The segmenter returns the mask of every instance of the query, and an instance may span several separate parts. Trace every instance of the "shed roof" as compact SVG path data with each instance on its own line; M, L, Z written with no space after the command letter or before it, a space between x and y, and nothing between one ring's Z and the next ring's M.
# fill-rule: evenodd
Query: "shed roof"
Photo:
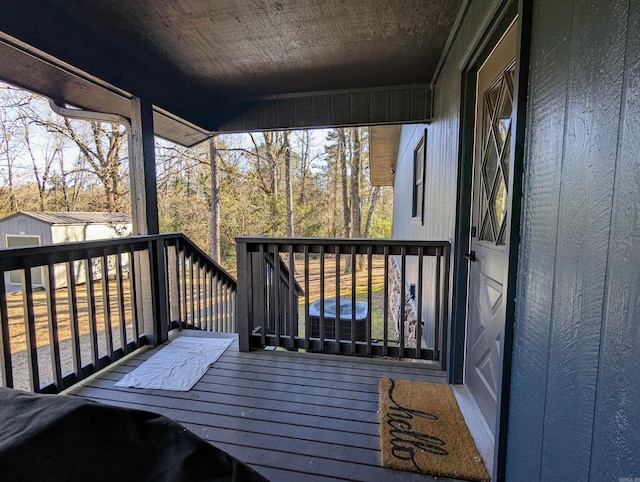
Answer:
M431 0L409 1L377 0L144 0L114 0L99 2L71 2L64 0L4 0L0 17L0 78L81 108L129 115L131 96L142 97L154 104L156 133L188 146L216 131L317 127L331 125L352 125L350 121L373 125L400 122L422 122L429 113L430 83L457 22L469 0Z
M133 219L129 215L120 213L98 212L49 212L30 211L26 212L19 212L1 219L0 222L19 216L23 215L31 217L43 222L53 225L66 225L89 224L96 224L131 223Z

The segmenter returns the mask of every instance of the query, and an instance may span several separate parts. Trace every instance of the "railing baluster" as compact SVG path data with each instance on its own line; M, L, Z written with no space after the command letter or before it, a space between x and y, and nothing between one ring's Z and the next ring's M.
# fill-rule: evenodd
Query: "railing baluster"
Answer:
M372 338L372 319L373 297L372 281L373 277L372 265L373 261L372 254L372 246L368 244L367 249L367 314L365 327L366 333L365 335L367 344L366 351L367 356L371 356Z
M440 368L445 371L447 367L447 344L449 315L449 287L450 265L450 244L447 243L444 247L444 253L443 260L444 264L442 280L443 287L442 294L442 323L440 347L440 353L441 357L440 362Z
M199 261L196 261L195 265L196 277L196 290L197 296L196 300L197 308L197 316L198 328L202 329L202 310L201 287L201 282L202 268Z
M226 332L232 332L232 305L231 288L229 284L225 282L225 291L227 303L226 306L226 322L227 324L226 328Z
M194 271L194 260L193 253L190 253L189 258L189 264L190 294L190 303L191 311L190 325L193 329L196 327L195 304L195 294Z
M182 292L181 296L182 306L182 318L181 323L182 327L186 327L188 324L188 318L187 287L186 283L187 275L187 258L186 251L184 247L182 247L181 256L181 282Z
M136 288L137 286L137 278L135 252L132 246L129 253L130 259L130 288L132 303L132 308L133 320L132 324L134 336L134 341L137 347L140 343L140 329L139 324L142 319L141 305L139 302Z
M290 327L289 331L290 339L290 349L295 349L295 345L297 333L297 309L296 282L294 277L295 271L295 262L294 258L293 245L289 243L288 247L289 263L288 293L289 303L289 321Z
M320 310L319 329L320 347L320 351L325 352L325 281L325 246L320 244Z
M341 251L339 245L334 245L335 259L335 274L336 278L335 287L335 308L336 306L334 340L335 338L334 353L341 353L341 328L342 322L340 301L341 299Z
M352 245L350 253L351 261L351 281L352 279L351 288L352 293L351 300L352 304L351 309L351 321L350 325L351 341L351 353L356 355L356 312L357 314L356 305L356 287L357 289L356 280L357 273L356 272L357 267L356 252L355 245Z
M441 257L441 249L437 247L435 263L434 298L434 339L433 356L434 360L439 361L440 351L439 343L440 337L441 311L441 301L440 297L441 287L441 265L440 261Z
M58 392L62 389L61 382L62 376L58 327L54 271L55 269L54 265L49 264L44 267L45 271L45 278L46 282L45 289L47 306L49 339L50 356L52 369L53 381Z
M212 331L211 328L209 309L210 309L208 294L208 286L209 270L206 266L203 267L202 280L203 306L204 328L205 331Z
M211 327L211 331L215 332L219 331L216 326L216 317L215 308L216 310L215 301L215 286L216 280L215 271L211 270L209 278L209 289L210 309Z
M214 286L214 309L215 327L215 331L221 331L220 315L219 292L219 280L216 276Z
M237 291L233 290L230 290L231 296L231 326L229 332L231 333L235 333L237 329L236 311L237 303L236 296L237 298Z
M69 306L70 325L71 345L74 373L79 381L82 377L82 363L80 347L80 336L78 322L78 309L76 285L76 279L74 261L68 261L66 265L68 302Z
M0 375L2 378L3 387L13 388L13 376L12 359L10 341L9 323L6 292L4 269L0 273Z
M119 247L116 256L115 272L118 305L119 329L122 349L125 351L128 343L126 329L126 321L125 306L124 291L122 279L123 275L122 270L122 255L121 250Z
M254 281L257 279L258 288L257 292L249 295L257 299L257 309L254 309L254 329L260 327L261 345L266 346L267 315L268 317L267 292L267 278L265 252L264 244L260 244L257 257L252 251L249 255L253 261L252 266L252 274Z
M221 279L220 284L220 291L221 313L221 317L222 331L226 333L227 327L227 303L226 299L227 291L227 287L225 281Z
M25 268L21 270L22 276L21 278L25 325L25 333L27 348L27 360L30 377L30 387L31 391L36 392L40 391L40 385L36 335L34 311L32 292L32 277L30 267L25 263Z
M281 268L280 264L279 247L276 243L273 246L273 275L272 288L273 286L272 298L274 309L274 322L276 338L276 346L282 346L281 335L282 335L281 324L280 284Z
M400 293L399 326L400 326L399 345L399 357L403 358L405 355L404 351L405 347L405 323L404 319L406 294L405 283L406 285L406 246L401 246L401 270Z
M183 302L182 298L181 285L182 274L180 266L181 255L180 248L180 241L178 238L174 246L175 260L174 266L175 272L175 281L174 290L176 297L176 311L178 327L181 331L183 329L182 308Z
M94 288L92 258L89 256L85 261L86 284L88 308L89 328L92 362L95 370L97 370L99 358L97 334L96 315L95 293Z
M304 247L304 272L305 270L304 279L305 287L304 292L305 300L304 304L305 308L304 318L305 328L305 344L304 348L309 351L310 347L310 343L309 339L311 334L311 327L309 311L309 288L310 290L309 281L309 246L305 244Z
M220 280L220 300L221 318L222 331L226 333L227 327L227 322L226 318L227 314L226 297L226 293L227 289L226 284L224 280Z
M109 357L113 357L113 339L110 300L109 283L109 267L107 255L103 254L101 258L102 272L102 285L103 307L103 313L105 328L106 352Z
M388 335L389 313L389 246L385 245L383 249L384 251L384 273L383 296L383 345L383 356L388 356Z
M416 327L416 358L422 358L422 311L423 297L422 293L423 289L423 273L424 249L420 246L418 249L418 274L416 292L417 297L416 304L417 308Z

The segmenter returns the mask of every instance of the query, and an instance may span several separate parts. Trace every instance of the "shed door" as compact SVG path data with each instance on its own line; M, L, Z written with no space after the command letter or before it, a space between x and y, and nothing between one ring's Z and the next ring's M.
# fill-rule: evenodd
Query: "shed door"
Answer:
M508 179L512 163L510 146L517 30L514 23L479 71L477 80L476 127L474 142L474 175L472 200L470 253L466 256L469 260L469 274L465 371L465 382L491 430L495 435L497 413L497 396L500 390L505 318L503 290L506 286L507 249L505 245L506 237L505 229L508 216Z
M28 236L30 235L6 235L6 244L7 248L11 248L26 247L36 245L40 245L40 237L36 235ZM32 285L35 286L43 286L42 275L42 269L38 267L31 269ZM9 282L13 284L21 284L21 270L9 271Z

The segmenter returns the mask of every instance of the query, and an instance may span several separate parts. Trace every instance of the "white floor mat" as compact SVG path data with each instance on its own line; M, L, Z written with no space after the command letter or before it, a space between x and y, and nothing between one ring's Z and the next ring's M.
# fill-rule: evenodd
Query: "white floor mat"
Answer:
M180 391L189 391L205 373L211 364L216 361L233 341L233 338L206 338L182 336L171 342L137 368L123 377L115 386Z

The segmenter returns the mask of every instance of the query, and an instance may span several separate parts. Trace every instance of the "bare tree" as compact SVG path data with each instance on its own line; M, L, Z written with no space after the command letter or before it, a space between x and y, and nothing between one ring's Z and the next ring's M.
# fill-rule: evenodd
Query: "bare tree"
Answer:
M3 207L8 203L10 212L15 212L19 209L16 194L15 164L20 154L24 147L24 142L22 134L22 122L19 115L16 115L16 111L23 105L25 101L22 97L21 92L14 88L9 86L5 86L1 89L2 99L2 109L0 109L0 174L7 189L7 197L3 202Z
M289 132L285 131L283 135L284 158L285 168L286 201L286 223L287 237L294 237L293 220L293 208L292 204L293 192L292 176L291 161L291 150L289 140Z
M124 155L126 138L126 131L120 125L92 122L76 121L72 122L65 118L60 122L55 120L33 119L44 126L48 132L62 135L74 143L82 155L84 162L81 168L98 178L104 190L104 201L101 207L111 212L122 211L125 207L125 199L126 187L124 181L125 175L124 168L126 164Z
M349 238L351 235L351 212L349 203L348 178L346 144L346 134L344 128L338 128L338 150L340 166L342 193L343 206L344 234L345 238Z
M210 181L211 197L211 256L216 263L221 263L220 252L220 188L218 174L218 154L215 136L209 140Z
M362 151L361 132L359 128L354 128L353 131L350 182L351 211L352 215L351 224L351 238L361 238L361 183Z
M363 237L368 238L371 232L371 228L374 212L378 201L380 197L380 186L374 186L371 190L369 197L368 207L363 233Z

